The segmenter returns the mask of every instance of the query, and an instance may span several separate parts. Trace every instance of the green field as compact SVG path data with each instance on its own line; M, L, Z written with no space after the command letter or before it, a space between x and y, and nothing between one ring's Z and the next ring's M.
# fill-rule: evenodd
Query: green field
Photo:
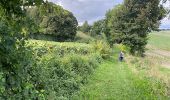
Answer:
M154 32L150 34L150 38L148 44L148 49L147 54L148 52L149 56L155 57L153 58L158 60L156 61L159 62L160 67L159 67L161 71L165 72L166 73L170 73L169 71L170 67L170 41L169 43L170 37L170 31L163 31L159 32Z
M155 48L163 50L169 50L170 52L170 41L169 43L170 39L170 31L163 31L159 32L154 32L150 34L149 39L148 45L151 46L153 47L151 48Z

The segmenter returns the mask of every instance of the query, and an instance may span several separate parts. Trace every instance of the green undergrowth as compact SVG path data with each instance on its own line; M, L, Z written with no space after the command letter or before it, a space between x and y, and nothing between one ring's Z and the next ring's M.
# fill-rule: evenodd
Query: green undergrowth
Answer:
M109 54L110 48L104 48L108 46L104 45L103 46L103 42L99 42L99 45L82 43L68 42L61 42L63 43L57 42L46 41L36 40L29 40L27 44L29 46L33 49L33 52L36 60L35 61L35 65L37 69L36 71L32 72L36 77L33 77L34 82L38 85L34 88L39 88L36 90L39 90L40 94L39 99L56 100L68 100L74 94L79 91L81 86L87 83L87 79L103 61L108 58L109 60Z

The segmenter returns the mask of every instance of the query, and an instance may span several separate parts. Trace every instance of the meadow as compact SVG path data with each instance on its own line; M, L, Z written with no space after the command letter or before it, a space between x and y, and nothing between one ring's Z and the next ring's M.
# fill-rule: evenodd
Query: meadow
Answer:
M169 79L170 71L169 66L165 67L162 63L166 61L165 60L169 61L169 57L168 57L161 53L157 54L154 50L160 50L168 52L170 44L167 42L170 38L170 33L168 32L154 32L149 35L149 39L147 47L146 55L144 58L131 56L127 53L125 57L125 62L121 63L118 60L118 55L120 50L119 46L114 46L114 54L110 60L106 61L99 66L96 70L94 74L89 78L89 82L87 85L83 86L81 90L77 95L73 96L73 100L100 100L98 99L107 100L105 99L114 100L121 100L126 98L128 100L160 100L158 99L164 100L168 100L170 95L170 77Z
M79 37L79 40L74 42L57 42L38 40L29 40L28 45L32 47L35 55L37 56L38 62L38 66L41 66L41 74L40 78L44 78L42 82L47 84L49 84L43 87L50 89L44 92L44 97L46 93L48 99L52 99L56 98L60 99L83 100L100 100L98 99L107 100L105 99L118 100L124 99L131 100L135 100L152 99L156 100L159 98L163 100L168 100L170 91L169 90L169 78L170 72L169 68L163 67L162 64L166 58L167 62L170 58L161 54L156 54L154 50L161 50L169 52L165 45L164 47L163 37L170 38L168 32L155 32L150 34L150 38L148 44L145 58L130 56L127 52L125 62L118 62L118 55L120 50L120 46L118 45L113 46L113 48L108 48L107 44L103 41L97 41L89 42L89 38L95 40L85 34L82 36L80 32L77 36L81 35L82 37ZM50 83L52 87L49 87Z
M170 35L170 31L162 31L158 32L152 32L149 37L149 39L148 46L152 46L153 50L154 48L158 49L170 51L170 41L169 43Z

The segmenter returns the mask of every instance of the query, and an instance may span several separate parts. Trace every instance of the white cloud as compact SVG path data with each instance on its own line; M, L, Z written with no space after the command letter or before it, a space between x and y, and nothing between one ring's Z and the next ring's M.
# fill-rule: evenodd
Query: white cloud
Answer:
M170 29L170 19L168 18L166 18L161 21L161 25L160 28L163 29Z
M87 20L91 25L93 22L99 20L97 19L101 19L104 18L106 11L112 8L117 4L121 3L124 0L48 0L50 1L58 4L62 6L66 9L70 11L75 15L78 20L79 24L80 24Z
M168 1L163 5L166 7L170 7L170 1Z
M72 12L73 12L73 13L76 17L79 23L80 26L84 21L88 20L87 21L91 24L95 21L96 21L105 17L105 15L106 11L114 7L114 6L123 2L123 0L47 0L55 3L56 3L60 5L64 8ZM170 28L170 20L166 18L167 19L162 20L162 24L161 24L160 28ZM170 7L170 1L165 4L166 7Z

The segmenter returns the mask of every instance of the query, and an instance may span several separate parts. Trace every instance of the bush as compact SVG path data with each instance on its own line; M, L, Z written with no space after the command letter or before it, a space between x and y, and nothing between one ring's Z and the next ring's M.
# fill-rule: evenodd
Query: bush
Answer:
M81 43L89 43L95 39L91 37L91 36L80 31L78 31L75 38L75 41Z
M38 41L37 43L35 42L31 42L35 44L31 44L33 47L35 56L37 56L37 62L36 62L38 70L38 73L35 72L34 75L37 77L34 77L34 81L37 86L36 87L39 91L39 93L41 93L42 98L49 99L69 99L75 92L79 90L81 85L87 82L86 80L87 80L88 75L92 74L98 65L102 62L102 58L100 54L98 52L96 53L93 47L87 44L81 45L81 43L79 44L74 43L74 45L69 45L72 43L63 43L43 42Z
M16 21L16 23L11 21L10 23L1 18L0 25L0 99L3 100L12 100L31 99L35 99L39 98L41 94L39 89L37 88L37 84L33 84L35 83L34 78L35 77L34 75L39 73L38 67L36 65L36 57L33 56L31 47L25 46L25 40L18 27L20 27Z
M108 44L104 41L100 40L102 41L95 41L95 44L94 42L93 46L95 50L95 51L99 52L99 53L103 59L109 59L112 55L112 49L111 49L109 44Z

